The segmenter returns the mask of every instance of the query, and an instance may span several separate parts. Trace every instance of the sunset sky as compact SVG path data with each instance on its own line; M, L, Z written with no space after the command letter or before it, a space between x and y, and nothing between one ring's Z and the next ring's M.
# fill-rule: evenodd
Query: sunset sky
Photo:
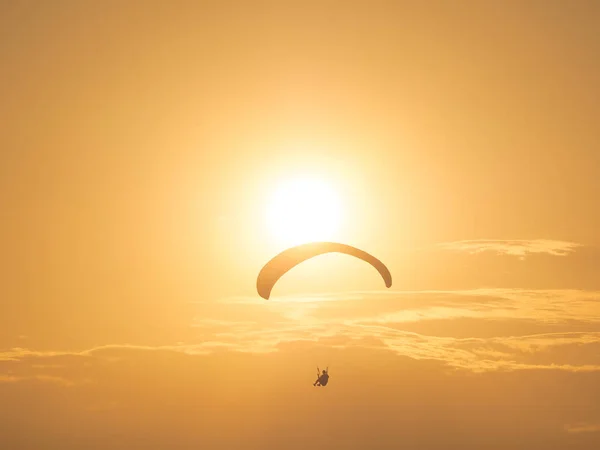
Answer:
M0 448L8 450L336 449L597 450L600 442L600 2L591 0L328 1L0 0ZM322 255L291 270L279 281L267 302L256 294L256 275L270 258L291 245L326 239L359 247L383 260L393 275L393 287L386 289L376 270L359 260L340 254ZM328 387L313 388L317 366L331 368Z

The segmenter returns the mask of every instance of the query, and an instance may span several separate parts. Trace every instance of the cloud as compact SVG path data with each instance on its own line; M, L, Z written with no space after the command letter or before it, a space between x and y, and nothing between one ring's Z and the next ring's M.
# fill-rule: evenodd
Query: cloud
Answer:
M447 250L476 254L484 252L494 252L498 254L516 256L523 258L530 254L546 254L556 256L565 256L573 252L583 245L576 243L564 241L543 239L523 240L504 240L481 239L477 240L465 240L438 244L438 247Z
M600 290L600 279L597 275L597 269L600 265L600 248L568 241L543 239L523 240L498 240L483 239L440 243L414 252L406 263L394 269L394 286L401 286L406 289L417 290L437 289L442 290L473 289L482 287L532 289L571 289Z
M587 433L600 432L600 423L581 423L577 424L569 424L565 426L565 430L569 433Z
M261 348L277 349L279 345L297 340L319 343L334 339L340 348L362 346L375 347L415 359L430 359L440 361L451 367L477 372L487 370L520 370L533 369L577 371L595 371L600 369L596 355L600 350L600 335L597 331L600 324L600 292L568 290L487 289L447 291L375 292L355 292L347 294L305 297L282 297L272 304L271 311L279 311L281 320L276 327L252 326L246 323L243 328L232 322L228 326L222 321L220 325L237 331L229 335L220 333L220 337L230 338L232 345L245 347L247 351L259 343ZM254 298L247 298L246 305L253 304ZM238 297L234 302L244 302Z
M124 360L139 352L155 352L194 355L207 355L229 352L252 354L280 353L297 346L342 350L362 348L382 351L420 361L429 360L438 362L449 368L474 372L526 370L536 369L578 372L600 370L600 292L572 290L488 289L468 290L390 291L284 297L269 304L269 320L240 320L235 308L217 308L218 315L212 317L205 313L193 321L193 333L188 340L166 345L143 345L123 344L105 345L77 351L51 351L43 352L22 348L14 348L0 353L0 362L6 365L17 362L28 363L29 370L52 371L51 366L70 363L70 359L105 361ZM253 297L239 298L223 299L219 303L243 305L253 317L259 317L265 305Z
M67 378L41 374L29 376L25 376L5 375L0 374L0 383L16 383L30 381L37 381L47 383L52 383L67 387L73 386L75 383Z

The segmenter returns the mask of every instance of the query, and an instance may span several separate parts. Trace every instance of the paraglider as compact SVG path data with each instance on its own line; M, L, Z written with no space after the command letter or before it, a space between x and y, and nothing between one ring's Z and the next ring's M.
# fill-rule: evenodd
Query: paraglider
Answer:
M331 242L316 242L296 246L283 251L267 262L261 270L257 278L257 290L259 295L267 301L274 286L281 277L290 270L299 264L307 260L320 255L328 253L341 253L356 257L366 262L375 268L379 273L383 279L387 288L391 287L392 283L392 279L390 271L381 261L370 254L364 251L349 245ZM327 385L329 380L328 368L321 372L317 366L317 379L312 385L316 387L323 387Z
M341 253L356 257L368 263L376 269L383 279L387 288L391 287L392 283L392 278L389 270L381 261L370 254L364 251L349 245L331 242L316 242L296 246L283 251L267 262L260 272L257 278L257 290L259 295L267 301L275 284L284 274L297 265L313 257L328 253Z

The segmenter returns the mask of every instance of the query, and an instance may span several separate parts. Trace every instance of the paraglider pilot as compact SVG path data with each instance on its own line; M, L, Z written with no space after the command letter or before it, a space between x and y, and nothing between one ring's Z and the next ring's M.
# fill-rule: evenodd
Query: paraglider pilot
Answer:
M318 377L313 386L326 386L328 382L329 376L328 372L328 368L324 370L323 370L321 374L318 367L317 368L317 373Z

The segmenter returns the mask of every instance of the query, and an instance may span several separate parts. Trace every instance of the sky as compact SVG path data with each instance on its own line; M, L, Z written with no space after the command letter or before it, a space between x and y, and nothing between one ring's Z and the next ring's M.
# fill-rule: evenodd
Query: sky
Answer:
M600 209L600 150L600 3L590 0L467 1L149 1L0 0L0 357L0 447L13 450L138 449L462 449L593 450L600 444ZM347 255L329 254L304 262L280 279L267 302L256 294L256 275L269 259L291 245L322 240L341 242L366 250L387 264L394 282L388 290L372 267ZM313 388L317 366L331 370L328 387Z

